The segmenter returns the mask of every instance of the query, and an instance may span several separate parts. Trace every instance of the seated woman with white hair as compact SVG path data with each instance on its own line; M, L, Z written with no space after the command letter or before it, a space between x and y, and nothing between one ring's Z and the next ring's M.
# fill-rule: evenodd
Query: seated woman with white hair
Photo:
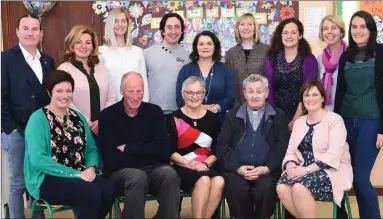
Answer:
M182 82L182 97L185 105L178 110L172 113L174 120L170 119L173 129L170 133L171 140L173 147L173 153L170 158L174 163L173 167L181 178L181 189L186 192L192 192L192 218L211 218L220 202L224 185L223 177L218 174L214 169L214 165L216 161L215 150L217 142L217 138L221 130L221 123L218 115L205 109L202 104L205 94L205 83L200 77L192 76Z
M287 148L289 136L288 128L288 124L283 111L265 102L269 92L267 79L259 74L252 74L243 81L243 91L246 101L244 104L233 109L227 113L220 136L219 135L216 153L218 162L223 169L223 174L225 181L225 185L224 194L229 206L231 214L237 219L246 218L255 218L266 219L270 218L274 211L277 198L276 189L276 184L281 174L281 165Z

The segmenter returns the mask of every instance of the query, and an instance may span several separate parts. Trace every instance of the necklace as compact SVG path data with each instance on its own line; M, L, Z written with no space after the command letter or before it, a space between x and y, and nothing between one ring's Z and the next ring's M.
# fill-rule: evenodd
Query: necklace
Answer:
M70 122L69 119L69 109L67 109L67 111L65 115L61 116L56 113L49 104L47 107L48 110L52 112L55 116L56 121L58 121L65 129L64 125L68 126L69 122ZM66 116L66 120L65 122L65 118Z
M211 68L210 79L208 88L205 98L205 102L206 104L208 100L208 96L210 92L211 84L213 79L214 71L214 63L213 66ZM200 67L199 65L201 79L205 81L203 77L203 75ZM208 80L209 74L208 74L206 78L206 80Z
M190 118L193 122L193 126L196 127L197 125L197 120L199 119L198 116L199 118L200 112L200 108L198 109L197 118L197 119L194 120L190 115L190 114L187 109L187 107L184 107L185 113L186 111L186 116Z

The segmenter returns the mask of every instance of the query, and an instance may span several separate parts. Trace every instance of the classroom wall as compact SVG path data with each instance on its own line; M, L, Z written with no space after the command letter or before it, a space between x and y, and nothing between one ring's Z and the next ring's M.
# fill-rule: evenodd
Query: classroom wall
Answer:
M333 14L334 12L334 5L333 1L299 1L299 18L302 23L305 24L305 18L304 14L305 8L320 8L325 7L326 9L326 14ZM315 37L309 38L306 38L310 44L312 48L313 53L316 57L320 55L326 45L325 43L320 40L319 41L319 36ZM319 31L319 26L318 29Z

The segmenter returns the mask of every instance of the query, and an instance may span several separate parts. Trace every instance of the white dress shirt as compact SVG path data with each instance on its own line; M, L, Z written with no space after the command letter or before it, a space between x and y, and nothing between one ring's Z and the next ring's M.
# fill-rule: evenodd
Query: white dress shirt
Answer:
M43 77L43 72L42 67L40 61L41 55L38 49L37 49L35 57L34 57L26 50L22 47L20 43L19 44L20 48L26 61L36 75L36 76L42 85Z

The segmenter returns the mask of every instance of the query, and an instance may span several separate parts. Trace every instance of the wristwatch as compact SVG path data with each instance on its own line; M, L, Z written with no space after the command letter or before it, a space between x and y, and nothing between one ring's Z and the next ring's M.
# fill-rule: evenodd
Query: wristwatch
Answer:
M309 166L308 168L307 166L305 169L308 174L311 173L310 170Z

